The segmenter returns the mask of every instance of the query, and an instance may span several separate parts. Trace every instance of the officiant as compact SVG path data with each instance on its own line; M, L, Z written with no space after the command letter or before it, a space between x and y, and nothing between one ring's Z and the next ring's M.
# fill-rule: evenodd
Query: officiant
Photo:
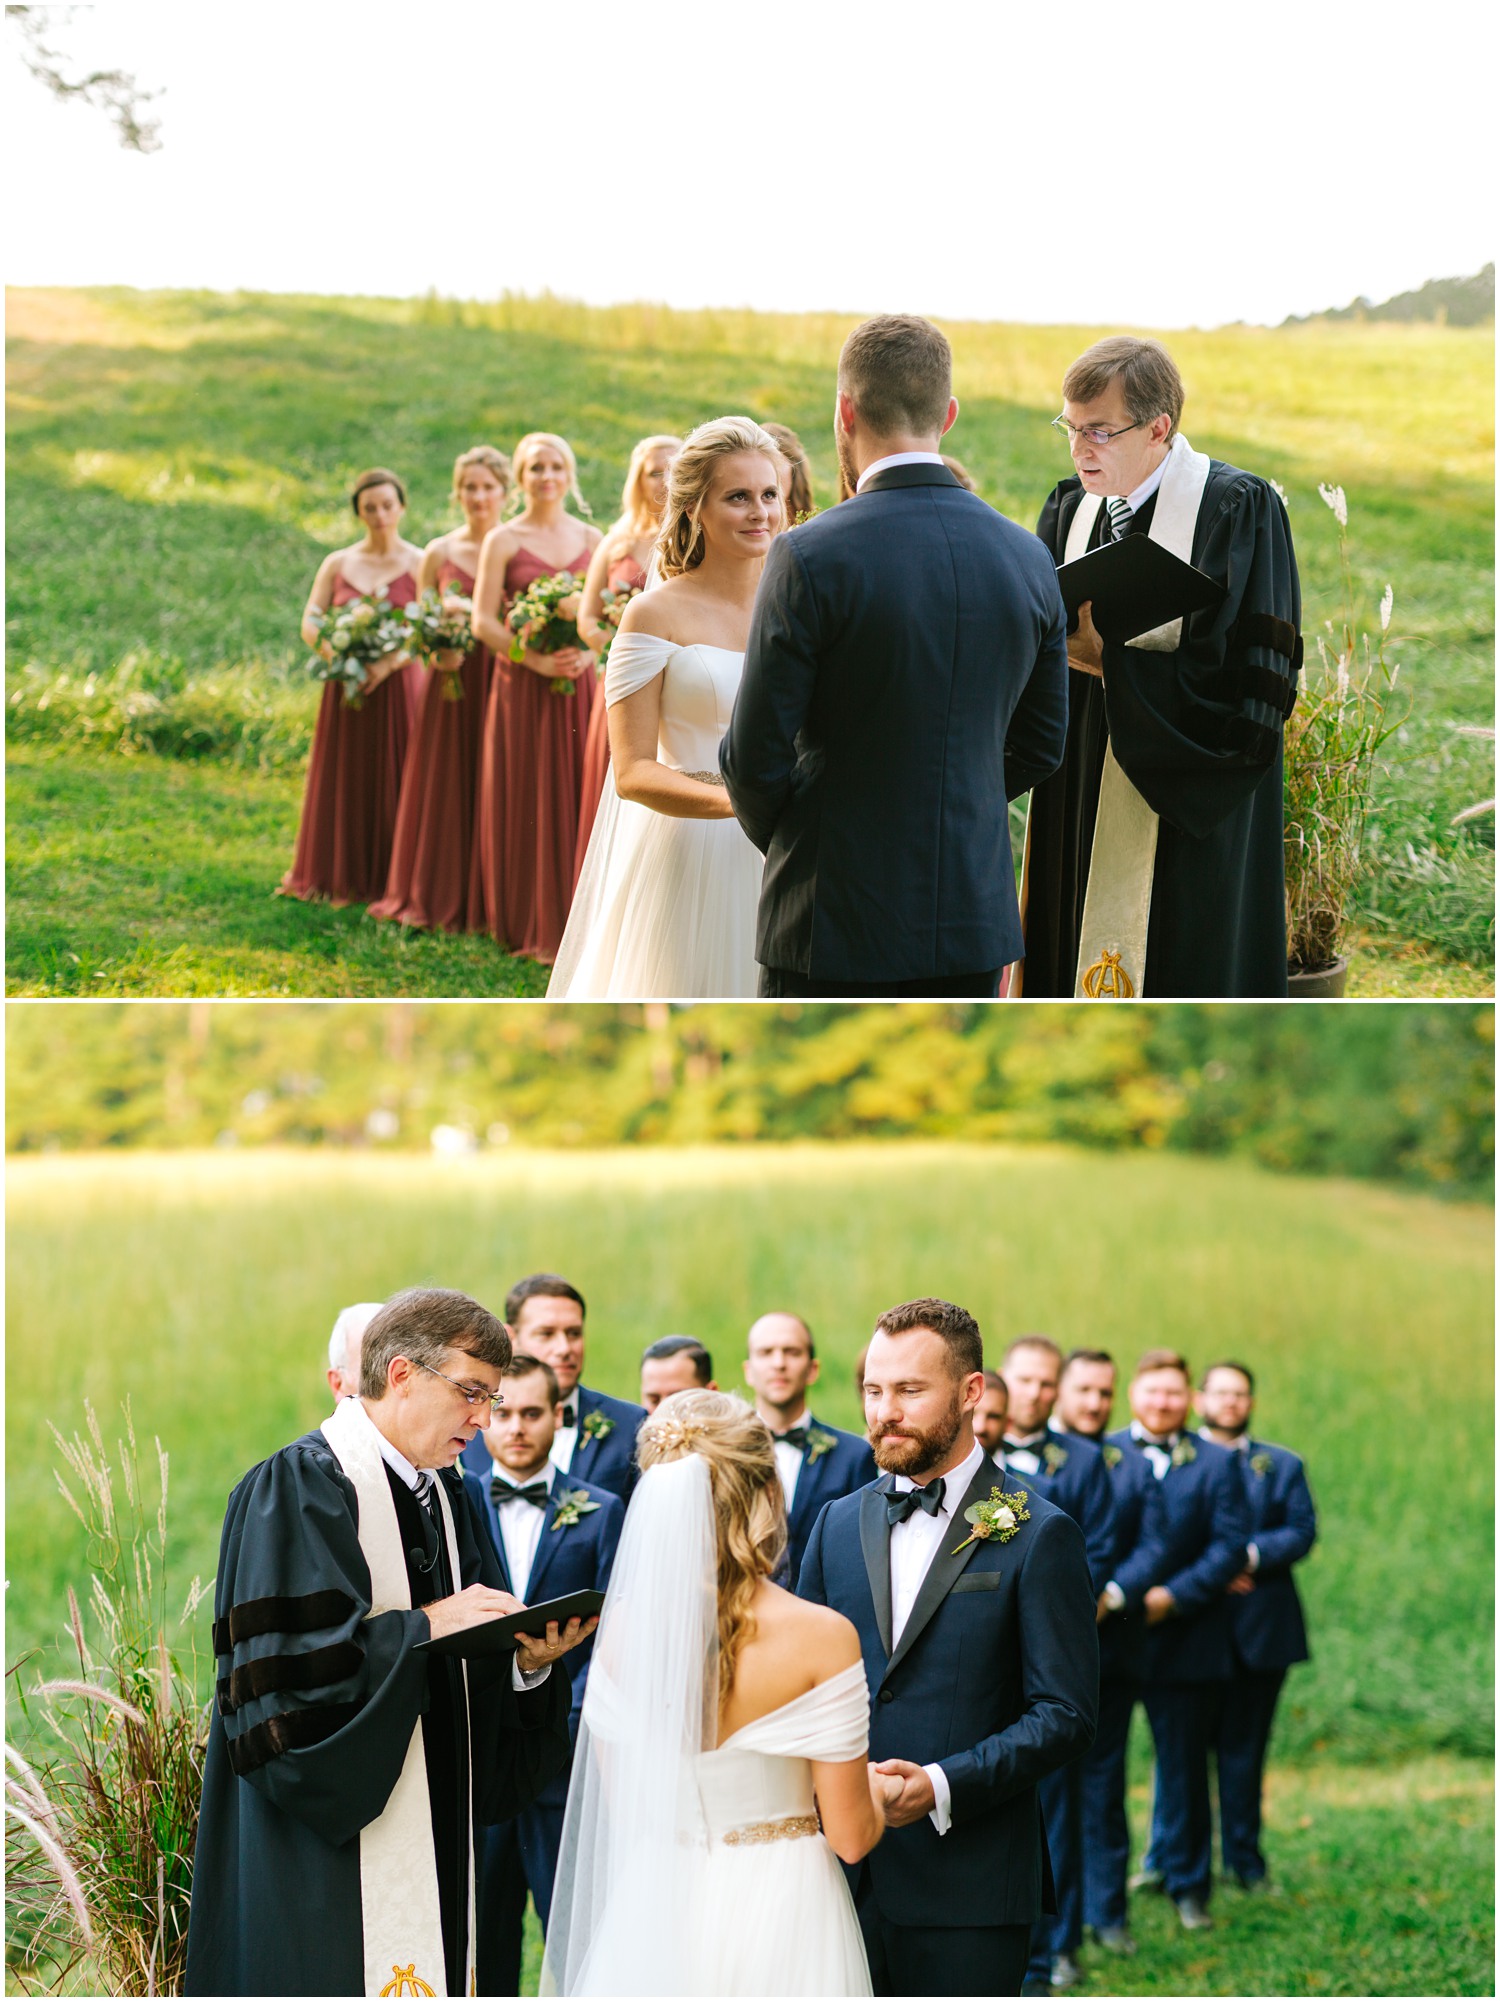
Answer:
M1142 632L1101 638L1089 601L1069 638L1070 710L1065 761L1032 795L1023 878L1025 964L1011 988L1030 998L1259 998L1286 994L1281 729L1294 704L1302 652L1299 578L1285 506L1267 480L1194 450L1180 431L1184 386L1169 352L1156 341L1119 336L1099 341L1073 363L1063 382L1063 412L1053 423L1069 444L1075 471L1048 496L1036 530L1061 566L1127 538L1146 536L1224 588L1222 602Z
M471 1512L454 1462L489 1419L511 1351L505 1326L477 1302L451 1290L414 1289L389 1300L364 1332L360 1398L344 1398L321 1427L276 1452L239 1482L228 1502L215 1593L216 1700L211 1710L189 1927L187 1993L202 1995L471 1994L474 1965L474 1821L501 1822L529 1803L569 1758L569 1678L550 1669L594 1624L550 1625L505 1655L431 1654L423 1646L520 1611Z

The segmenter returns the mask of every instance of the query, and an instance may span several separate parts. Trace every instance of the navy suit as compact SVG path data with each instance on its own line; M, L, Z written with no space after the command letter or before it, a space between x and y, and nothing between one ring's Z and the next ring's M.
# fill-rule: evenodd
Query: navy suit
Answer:
M762 968L786 975L786 987L763 979L761 992L889 993L998 970L1022 951L1006 804L1056 769L1065 748L1068 704L1065 616L1051 552L932 463L887 467L851 500L774 539L756 598L742 678L719 758L734 811L750 840L767 855L754 954Z
M1147 1576L1148 1557L1138 1552L1117 1569L1116 1580L1127 1593L1160 1583L1173 1594L1174 1612L1144 1634L1141 1650L1145 1705L1155 1745L1157 1766L1152 1855L1163 1875L1165 1890L1175 1901L1192 1896L1206 1903L1210 1895L1212 1827L1208 1774L1209 1747L1222 1693L1234 1670L1226 1585L1245 1565L1251 1520L1243 1483L1232 1454L1195 1433L1183 1432L1172 1464L1160 1481L1166 1541L1165 1562L1157 1576ZM1128 1428L1110 1436L1122 1454L1152 1462Z
M578 1408L578 1435L568 1479L603 1488L627 1504L638 1475L634 1454L636 1435L646 1415L643 1407L588 1389L580 1383L574 1393ZM476 1434L462 1454L462 1465L488 1483L491 1460L483 1438ZM588 1431L590 1416L595 1415L595 1425L607 1427L602 1436Z
M567 1767L542 1790L533 1804L508 1822L476 1830L477 1993L484 1995L515 1995L519 1993L524 1908L528 1886L545 1929L557 1866L569 1774ZM551 1494L523 1596L526 1604L539 1604L583 1589L606 1589L625 1515L619 1497L548 1465ZM464 1487L478 1524L496 1551L506 1590L515 1593L488 1479L464 1472ZM570 1741L576 1745L593 1640L567 1653L561 1665L571 1679ZM555 1529L559 1494L581 1491L598 1506L575 1522Z
M1023 1450L1035 1452L1041 1464L1034 1475L1013 1464L1011 1447L1004 1449L1008 1480L1028 1486L1066 1512L1083 1531L1091 1585L1096 1598L1112 1574L1115 1546L1111 1486L1099 1444L1084 1437L1049 1430L1041 1440ZM1044 1777L1039 1786L1058 1911L1045 1915L1034 1930L1029 1977L1045 1983L1053 1956L1075 1953L1081 1943L1083 1923L1082 1876L1083 1811L1082 1806L1083 1761L1080 1757Z
M1306 1627L1292 1569L1310 1552L1318 1531L1316 1513L1302 1460L1286 1448L1251 1439L1245 1451L1234 1453L1246 1491L1257 1564L1252 1592L1228 1598L1234 1671L1225 1693L1214 1739L1218 1774L1221 1848L1225 1870L1247 1881L1259 1881L1267 1872L1260 1844L1263 1773L1275 1709L1288 1668L1309 1658Z
M833 1446L810 1455L804 1448L803 1463L797 1479L788 1518L787 1577L795 1588L808 1542L820 1512L829 1503L875 1481L878 1471L869 1441L812 1419L809 1423L809 1445L814 1435L833 1439Z
M1012 1493L1018 1484L986 1457L957 1507L924 1577L901 1635L893 1647L887 1478L823 1509L808 1545L797 1587L801 1596L844 1612L859 1633L872 1699L870 1758L940 1764L951 1789L951 1827L940 1837L929 1817L893 1830L850 1876L878 1993L931 1991L960 1995L1005 1992L995 1970L1010 1960L1018 1990L1031 1926L1042 1909L1047 1864L1036 1784L1092 1742L1097 1700L1095 1617L1081 1532L1063 1512L1033 1493L1027 1520L1010 1539L969 1541L963 1510L1000 1487Z

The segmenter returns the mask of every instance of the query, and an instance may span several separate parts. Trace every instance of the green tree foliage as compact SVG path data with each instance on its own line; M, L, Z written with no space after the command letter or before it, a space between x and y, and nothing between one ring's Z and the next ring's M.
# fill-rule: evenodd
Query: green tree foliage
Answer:
M579 1007L539 1004L223 1005L102 1003L86 1008L12 1007L6 1141L12 1151L324 1144L387 1148L586 1147L925 1136L1239 1154L1273 1169L1384 1178L1474 1190L1492 1179L1493 1021L1489 1007L1467 1006L990 1007L983 1004Z

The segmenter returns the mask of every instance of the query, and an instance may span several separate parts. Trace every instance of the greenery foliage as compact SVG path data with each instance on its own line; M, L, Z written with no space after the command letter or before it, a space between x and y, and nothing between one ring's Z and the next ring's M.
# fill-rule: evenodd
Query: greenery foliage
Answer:
M13 292L10 301L8 720L12 744L93 776L84 755L103 751L191 758L281 779L277 831L265 830L257 879L273 884L288 852L317 692L303 676L296 617L321 556L354 533L343 495L348 476L369 461L395 464L413 495L406 531L418 541L452 525L446 496L454 453L485 436L505 446L537 424L571 436L595 515L608 517L634 439L736 408L790 422L806 440L821 500L836 490L827 391L846 316L581 308L550 298L494 303L97 292ZM1282 331L1241 328L1169 336L1189 386L1188 427L1195 445L1279 480L1289 493L1310 642L1343 601L1338 548L1316 487L1334 481L1358 498L1362 534L1351 581L1366 611L1395 583L1414 715L1382 753L1355 913L1392 944L1487 966L1493 957L1494 823L1452 825L1456 813L1490 791L1488 749L1453 730L1493 716L1491 330L1326 324ZM128 945L101 950L82 863L34 869L72 830L45 788L23 784L12 807L13 992L276 992L286 962L248 942L226 957L184 925L173 985L151 948L147 918L132 919ZM1099 329L953 325L962 413L954 440L988 500L1028 523L1066 465L1048 428L1064 366ZM239 930L253 918L194 811L154 832L167 857L191 856L195 927ZM488 980L438 941L427 992L526 991L493 963ZM286 948L326 992L326 937L308 919ZM132 856L120 888L129 907L149 898L151 871ZM1469 991L1435 967L1427 989ZM393 957L381 967L393 992L407 969Z
M546 1003L497 1011L483 1004L241 1006L106 1004L91 1009L11 1006L6 1144L13 1151L324 1143L381 1149L575 1147L930 1136L1242 1155L1274 1169L1390 1178L1466 1189L1487 1188L1492 1174L1493 1016L1489 1007L1143 1006L1110 1010L973 1004L577 1007Z

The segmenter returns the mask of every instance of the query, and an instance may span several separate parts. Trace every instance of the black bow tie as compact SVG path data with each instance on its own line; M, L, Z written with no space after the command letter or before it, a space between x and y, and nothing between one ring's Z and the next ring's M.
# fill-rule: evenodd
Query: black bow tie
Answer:
M577 1424L576 1406L570 1403L565 1403L559 1407L557 1423L559 1429L566 1429L575 1428Z
M904 1522L918 1506L929 1515L939 1515L943 1504L944 1477L939 1476L924 1486L899 1493L889 1493L887 1497L888 1524L893 1525Z
M1003 1441L1003 1451L1007 1454L1018 1451L1031 1453L1035 1456L1040 1457L1048 1441L1048 1436L1045 1432L1033 1440L1019 1440L1006 1436Z
M491 1478L490 1493L492 1502L497 1508L504 1503L518 1499L528 1501L538 1507L545 1507L550 1497L549 1484L544 1480L534 1481L523 1487L516 1487L496 1476Z
M800 1452L805 1451L810 1429L809 1424L805 1422L773 1437L776 1443L785 1443L794 1447Z

